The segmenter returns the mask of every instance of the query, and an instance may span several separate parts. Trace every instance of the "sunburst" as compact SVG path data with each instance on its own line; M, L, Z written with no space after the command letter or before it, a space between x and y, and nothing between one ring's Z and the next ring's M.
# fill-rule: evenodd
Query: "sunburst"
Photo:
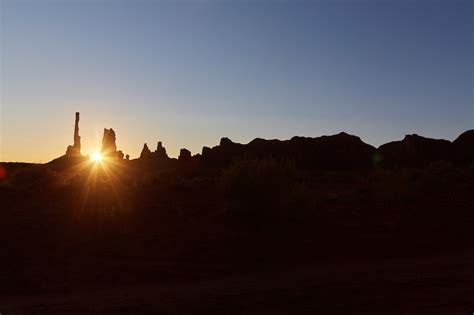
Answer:
M103 158L102 154L100 152L96 152L91 155L91 161L94 162L98 162L102 160Z

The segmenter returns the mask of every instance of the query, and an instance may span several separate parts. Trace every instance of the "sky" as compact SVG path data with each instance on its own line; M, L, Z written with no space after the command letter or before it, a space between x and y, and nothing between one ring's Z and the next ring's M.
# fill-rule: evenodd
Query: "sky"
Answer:
M84 155L100 150L103 128L112 128L116 131L118 148L133 158L138 157L145 141L153 151L157 141L162 141L170 156L177 157L180 148L188 148L193 154L201 152L202 147L218 145L220 137L228 137L237 142L247 143L256 137L286 139L296 135L316 136L348 132L375 146L415 133L429 137L453 140L463 131L474 128L474 0L392 0L250 1L196 1L30 0L0 0L0 161L46 162L61 155L73 141L74 112L81 112L80 131Z

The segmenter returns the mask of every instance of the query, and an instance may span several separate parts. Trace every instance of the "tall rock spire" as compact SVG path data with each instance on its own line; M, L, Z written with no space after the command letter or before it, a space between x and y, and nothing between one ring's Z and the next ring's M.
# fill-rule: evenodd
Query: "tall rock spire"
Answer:
M81 140L80 142L81 137L79 135L79 127L80 113L76 111L75 116L74 139L74 144L67 147L66 155L69 156L80 156L81 154Z
M116 135L113 129L111 127L110 129L104 128L104 132L103 136L101 153L105 156L114 157L115 157L117 152L116 139Z
M76 148L80 153L81 147L81 138L79 135L79 126L80 114L81 113L77 112L75 114L75 119L74 138L74 148Z

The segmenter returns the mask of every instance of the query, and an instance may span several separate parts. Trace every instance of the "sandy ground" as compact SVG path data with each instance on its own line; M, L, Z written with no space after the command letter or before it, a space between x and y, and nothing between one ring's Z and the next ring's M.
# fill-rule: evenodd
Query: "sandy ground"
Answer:
M0 308L1 312L38 313L148 313L155 312L179 314L183 313L294 314L306 313L363 314L472 314L474 310L474 255L459 254L446 257L437 256L364 262L364 261L342 263L320 267L304 266L285 270L237 275L213 280L166 283L146 283L134 285L107 287L91 287L31 296L0 296Z

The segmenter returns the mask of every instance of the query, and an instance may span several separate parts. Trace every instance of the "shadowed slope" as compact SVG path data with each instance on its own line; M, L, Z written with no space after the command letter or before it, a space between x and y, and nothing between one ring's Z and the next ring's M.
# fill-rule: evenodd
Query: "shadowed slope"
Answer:
M455 161L460 164L465 165L469 165L470 163L474 163L474 130L468 130L460 135L453 143L456 157L455 156Z
M380 146L377 151L380 154L383 165L388 166L423 167L434 161L443 160L448 161L452 160L452 144L450 141L437 139L426 138L415 134L411 135L407 135L403 140L391 142Z

